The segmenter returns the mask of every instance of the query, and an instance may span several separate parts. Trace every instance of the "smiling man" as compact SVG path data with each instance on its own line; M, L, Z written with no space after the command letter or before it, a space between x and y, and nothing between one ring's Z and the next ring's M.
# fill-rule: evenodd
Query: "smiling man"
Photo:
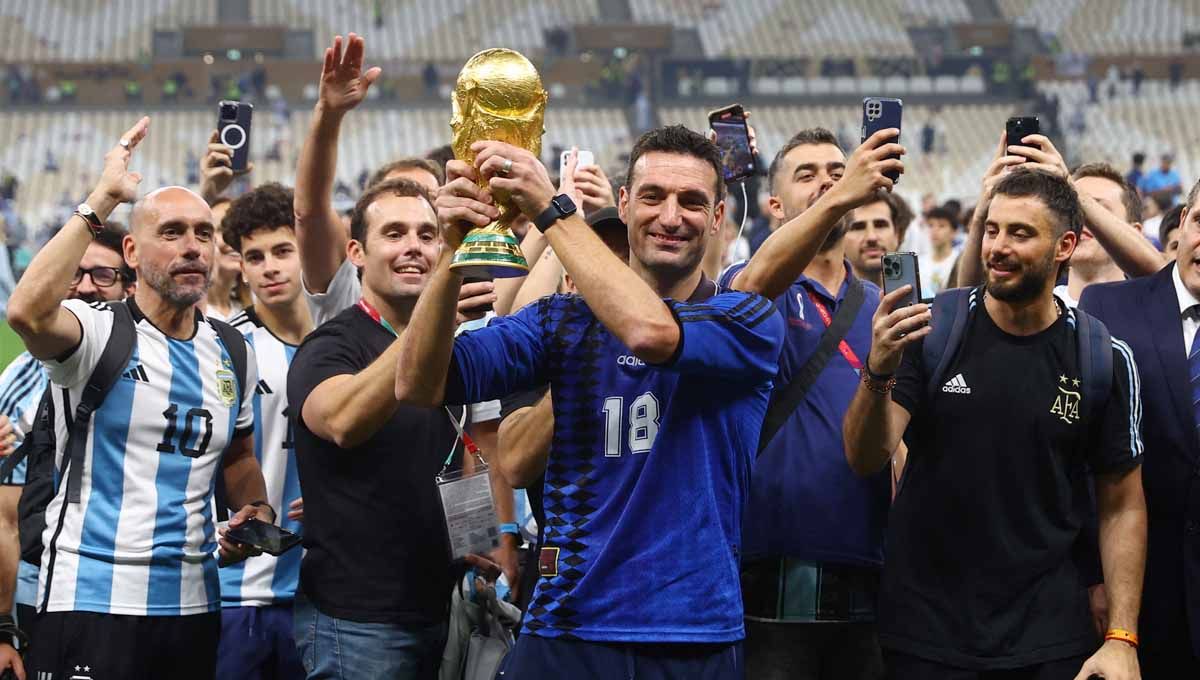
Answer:
M871 282L882 287L882 256L887 252L896 251L902 239L898 225L901 198L890 193L881 193L879 199L857 208L847 214L843 244L845 255L857 277Z
M738 571L741 548L741 517L753 454L781 346L783 322L768 299L754 293L726 292L704 276L700 267L708 239L717 238L726 207L717 146L680 125L649 131L635 143L619 203L629 234L630 264L623 263L575 211L568 179L557 197L544 166L527 151L497 142L476 143L476 165L453 161L447 167L451 180L438 194L438 213L448 246L456 246L471 225L486 225L497 216L491 192L504 191L546 236L580 294L546 296L485 328L453 337L455 301L463 281L449 268L453 247L444 250L403 338L395 372L396 398L425 406L492 398L550 383L553 399L554 433L545 475L545 530L538 581L520 639L506 661L505 677L632 677L740 679L743 626ZM487 179L489 191L475 185L479 177Z
M392 179L368 188L353 210L348 258L362 272L361 299L310 333L294 356L288 379L288 404L295 416L295 450L304 497L304 547L294 618L295 640L310 677L427 678L436 673L442 649L451 579L448 542L434 477L458 438L451 418L460 418L463 410L404 406L395 398L394 372L400 346L395 337L405 329L443 249L432 201L426 187L406 179Z

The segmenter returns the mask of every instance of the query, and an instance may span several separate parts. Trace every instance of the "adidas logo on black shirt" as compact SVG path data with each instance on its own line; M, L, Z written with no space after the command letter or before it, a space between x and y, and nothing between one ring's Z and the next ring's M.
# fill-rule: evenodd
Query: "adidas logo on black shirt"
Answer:
M943 385L942 391L946 393L965 394L971 394L971 388L967 385L963 375L959 373Z

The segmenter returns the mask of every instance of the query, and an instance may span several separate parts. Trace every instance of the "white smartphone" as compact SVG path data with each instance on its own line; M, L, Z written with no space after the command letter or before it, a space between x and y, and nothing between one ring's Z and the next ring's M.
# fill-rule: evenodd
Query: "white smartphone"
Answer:
M579 149L578 156L577 168L581 168L595 165L595 160L593 152L589 150ZM563 151L560 157L560 177L565 173L570 153L570 148Z

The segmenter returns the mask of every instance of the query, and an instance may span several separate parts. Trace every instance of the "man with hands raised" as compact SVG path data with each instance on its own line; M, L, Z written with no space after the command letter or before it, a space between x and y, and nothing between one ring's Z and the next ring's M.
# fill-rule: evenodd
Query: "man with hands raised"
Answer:
M782 337L782 324L768 299L754 294L725 292L701 274L700 265L708 238L716 238L726 209L717 147L694 132L678 126L649 131L634 145L618 204L628 226L631 257L626 267L575 211L569 179L557 197L545 169L529 152L498 142L477 142L475 166L453 161L436 205L447 245L403 335L395 375L398 400L428 406L498 397L549 382L553 393L554 433L545 486L547 524L538 581L520 639L507 660L506 676L605 678L632 673L671 677L740 678L741 600L737 579L741 510L753 453ZM448 268L455 248L469 228L489 223L497 214L491 193L504 191L544 234L581 294L550 296L453 340L455 302L462 279ZM487 178L489 191L475 187L479 176Z
M903 435L910 451L889 522L878 631L889 671L896 678L977 678L1000 669L1018 678L1103 677L1109 680L1138 678L1136 630L1145 553L1146 512L1141 483L1140 392L1136 366L1128 346L1115 338L1105 347L1103 325L1060 302L1052 292L1058 272L1074 251L1083 217L1075 191L1061 175L1040 169L1017 169L996 182L983 228L981 263L987 272L986 285L973 291L955 290L938 295L936 319L926 304L896 307L910 291L905 287L884 296L874 318L872 344L862 379L843 424L847 460L856 472L869 475L886 466ZM1099 651L1089 612L1085 578L1072 555L1091 507L1087 471L1095 476L1101 555L1108 597L1109 627ZM962 321L958 347L949 346L942 333ZM1110 376L1087 369L1108 363ZM1111 351L1111 362L1093 359Z
M142 118L109 152L97 187L32 262L10 299L9 320L28 348L49 369L56 431L56 468L66 471L47 509L34 648L28 666L40 676L68 678L80 669L94 677L213 677L220 626L217 548L211 505L214 474L222 474L231 507L240 508L229 524L235 527L253 516L271 523L275 517L253 449L253 409L249 397L258 378L253 354L235 330L226 332L195 309L208 287L214 244L212 213L202 197L182 187L165 187L140 198L131 213L131 231L123 240L125 261L137 272L138 289L124 304L65 300L81 258L116 205L135 200L141 175L128 169L131 154L147 133L149 118ZM86 441L81 448L69 425L83 416L76 408L118 324L131 324L135 342L129 363L85 426ZM240 561L253 551L223 537L219 541L222 563ZM236 375L237 355L246 356L245 375ZM226 347L224 337L237 338L242 347Z
M874 625L879 573L885 555L883 542L890 497L889 475L884 471L863 480L846 466L840 424L857 386L862 362L871 348L871 320L881 295L875 283L856 276L846 257L842 221L854 208L874 202L894 185L884 172L904 169L902 162L888 156L904 154L903 146L890 141L899 131L881 130L868 139L847 159L830 130L813 128L799 131L778 153L769 169L770 209L782 223L749 261L732 265L721 276L722 283L771 297L789 325L751 484L744 526L743 594L746 605L746 675L767 680L787 678L879 678L884 670ZM842 330L828 328L842 315L849 315ZM793 585L822 583L821 596L813 589Z

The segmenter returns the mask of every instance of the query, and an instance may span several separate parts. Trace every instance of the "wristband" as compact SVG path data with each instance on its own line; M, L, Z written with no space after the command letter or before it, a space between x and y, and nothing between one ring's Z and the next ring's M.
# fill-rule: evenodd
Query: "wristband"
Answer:
M886 376L878 376L874 374L868 369L864 367L862 374L862 384L870 391L879 394L887 394L896 386L896 378L894 374Z
M258 500L247 504L256 507L264 507L270 511L272 516L272 524L279 517L273 507L266 501L262 500Z
M879 383L885 382L894 377L894 373L881 374L877 374L872 371L869 366L869 356L868 361L864 364L863 371L869 376L872 381Z
M512 534L519 537L521 534L519 524L512 522L499 524L500 533L505 534Z
M1105 641L1112 640L1117 640L1128 644L1136 649L1139 647L1139 640L1136 633L1120 628L1109 628L1105 635Z

